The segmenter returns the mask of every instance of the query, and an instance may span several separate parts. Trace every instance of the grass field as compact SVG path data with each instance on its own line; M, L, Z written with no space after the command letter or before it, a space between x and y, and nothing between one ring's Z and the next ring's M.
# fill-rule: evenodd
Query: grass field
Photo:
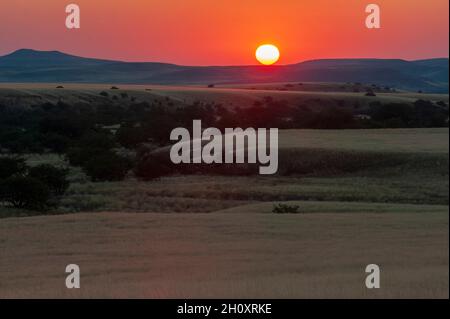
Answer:
M67 297L234 298L409 298L448 298L449 271L448 234L448 172L449 130L445 129L320 130L288 130L280 132L280 174L275 176L176 175L148 182L137 181L132 175L122 182L91 183L80 169L70 169L71 186L58 208L48 212L49 216L17 217L35 215L39 213L0 208L0 297ZM253 101L270 93L297 99L329 98L335 100L338 96L369 102L361 93L328 93L218 88L177 88L153 87L147 92L144 87L124 87L140 99L169 96L176 99L220 99L233 104L233 99ZM75 98L96 99L105 86L82 88L70 84L63 91L40 85L25 88L17 84L18 95L29 94L31 102L36 96L53 101L61 94L70 100L70 89L77 93ZM80 264L82 290L70 291L64 287L65 266L71 263ZM381 289L374 291L365 289L365 266L372 263L380 265L382 274ZM54 154L44 155L29 154L29 165L48 163L65 165L63 159ZM272 207L279 203L299 206L299 214L273 214ZM415 100L417 96L405 93L382 93L376 98ZM12 90L0 87L0 100Z
M299 171L309 172L304 174L263 177L259 176L227 176L195 175L165 177L159 180L144 182L131 178L121 182L92 183L79 169L72 169L71 176L72 185L60 206L54 213L92 212L94 211L188 213L213 212L235 207L263 202L284 201L317 201L325 211L331 212L326 202L407 204L448 206L448 129L398 129L396 130L340 130L336 131L304 130L281 131L280 140L280 169L287 170L293 168ZM36 165L48 162L64 165L61 158L55 155L34 155L29 157L29 164ZM4 217L31 213L2 208L0 215Z
M276 100L284 100L294 106L305 104L316 107L329 106L339 106L343 104L352 109L357 105L362 112L371 102L378 101L382 103L412 103L418 99L426 99L434 102L443 101L448 103L449 99L448 94L422 94L409 92L387 93L378 93L376 97L365 96L365 91L353 92L342 91L335 87L327 91L302 91L290 90L284 91L273 87L257 89L235 86L220 86L212 88L197 86L118 85L92 84L63 84L64 89L57 89L58 83L42 84L38 83L34 84L4 84L0 83L0 104L28 106L45 102L55 103L61 101L68 103L101 103L107 101L111 102L111 96L126 92L130 97L134 97L137 102L149 102L169 98L173 101L185 104L191 104L197 101L205 103L220 104L227 107L244 107L252 106L255 101L260 101L265 97L269 96ZM110 97L106 98L99 95L103 91L109 92ZM116 86L119 90L111 90L111 86Z
M351 130L284 130L280 131L280 138L279 147L288 149L297 148L334 149L356 151L371 151L417 153L448 153L449 149L449 132L447 128L431 129L387 129Z
M427 206L399 214L380 209L378 213L361 212L321 213L290 215L266 214L242 209L238 212L226 212L211 214L144 214L96 213L3 220L0 224L0 246L2 253L0 268L0 297L48 297L163 298L405 298L448 298L448 212L428 211ZM65 288L65 265L76 262L81 268L81 290L69 290ZM365 288L365 265L376 263L381 267L381 290L369 290Z

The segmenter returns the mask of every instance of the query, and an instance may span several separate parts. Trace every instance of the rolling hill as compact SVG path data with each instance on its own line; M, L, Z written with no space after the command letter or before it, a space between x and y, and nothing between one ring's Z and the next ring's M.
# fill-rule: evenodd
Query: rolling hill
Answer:
M38 51L26 49L21 49L10 54L0 57L0 82L10 82L14 83L25 82L39 83L47 82L147 84L208 84L282 82L296 81L315 82L361 82L393 87L401 90L414 91L422 91L432 93L448 93L449 64L448 58L413 61L408 61L397 59L340 59L314 60L295 64L265 67L261 66L183 66L165 63L112 61L79 57L56 51Z

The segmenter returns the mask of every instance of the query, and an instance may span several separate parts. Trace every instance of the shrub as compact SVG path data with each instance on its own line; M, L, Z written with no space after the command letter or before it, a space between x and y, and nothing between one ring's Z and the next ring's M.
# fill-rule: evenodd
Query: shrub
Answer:
M78 114L72 114L69 112L64 112L64 114L54 114L48 115L42 118L39 122L39 129L42 134L55 133L66 137L71 139L75 139L81 136L91 127L93 119L94 118ZM62 111L64 106L58 107L58 111Z
M65 152L70 142L70 139L62 135L55 133L47 133L49 134L42 135L41 141L43 146L48 148L52 151L58 154L61 154Z
M99 93L100 95L104 97L108 97L109 95L107 92L103 91Z
M390 104L375 105L371 105L370 108L369 114L375 122L380 122L383 126L388 127L388 125L385 125L388 120L396 119L401 127L408 127L408 123L411 123L414 117L414 110L412 106L408 104L404 103L388 103Z
M111 136L105 133L101 132L91 132L84 135L81 139L77 141L76 146L68 149L66 153L66 158L72 166L82 166L92 159L95 156L107 153L111 153L110 149L116 146L115 142Z
M0 200L9 204L15 208L29 209L42 211L50 206L50 192L47 186L42 182L32 177L14 176L4 180L0 187Z
M22 158L5 157L1 157L0 160L0 179L4 179L13 176L23 175L26 171L27 167L24 159Z
M118 129L115 137L119 144L126 148L130 149L135 148L139 145L149 140L149 137L145 129L141 127L122 127Z
M172 174L174 170L171 164L167 159L165 159L160 155L146 154L139 158L134 171L135 175L140 179L146 181L155 179Z
M79 141L77 143L78 146L82 148L88 148L103 149L105 150L110 149L116 146L116 144L112 136L109 134L103 131L98 132L94 131L90 131L83 135Z
M18 127L12 127L4 126L0 125L0 148L8 149L12 153L29 153L33 152L38 153L42 151L41 146L39 142L39 138L36 132Z
M67 179L68 171L67 169L60 168L47 164L43 164L29 169L28 176L36 179L44 183L54 195L60 196L64 194L68 188L70 184Z
M83 167L84 172L94 181L118 181L123 180L130 169L131 168L131 164L129 160L123 157L111 152L105 152L105 153L96 155L84 164Z
M105 151L103 149L91 148L87 147L89 148L74 147L69 149L68 150L65 157L71 166L78 166L76 167L82 166L91 159L98 154L100 154Z
M301 208L297 205L290 205L279 203L281 204L274 205L272 212L276 214L296 214L300 213L299 208Z

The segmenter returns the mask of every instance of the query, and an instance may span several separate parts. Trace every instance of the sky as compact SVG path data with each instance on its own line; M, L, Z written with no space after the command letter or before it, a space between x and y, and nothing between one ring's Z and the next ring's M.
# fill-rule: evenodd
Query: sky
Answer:
M148 61L167 62L186 65L238 65L257 64L254 53L258 45L268 43L278 46L281 53L279 64L290 64L312 59L333 58L399 58L410 60L449 56L449 0L190 0L0 0L0 56L22 48L41 50L57 50L80 56L129 61ZM81 29L70 30L65 27L65 6L71 3L79 4L81 12ZM365 6L371 3L377 3L381 9L381 29L366 29L365 24Z

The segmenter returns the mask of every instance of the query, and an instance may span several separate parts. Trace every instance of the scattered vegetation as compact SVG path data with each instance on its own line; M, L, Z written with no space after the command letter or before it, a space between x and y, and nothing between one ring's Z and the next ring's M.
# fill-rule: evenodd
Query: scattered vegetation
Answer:
M70 184L67 178L69 172L68 169L60 168L47 164L42 164L28 169L28 176L40 181L46 185L51 193L56 196L62 196L67 190Z
M105 153L98 154L86 161L83 165L83 169L86 174L94 181L119 181L124 179L127 173L131 169L131 164L129 160L112 152L103 152Z
M136 97L120 91L115 96L103 90L99 95L118 99L101 99L97 95L98 103L81 102L70 104L60 101L54 104L46 102L26 107L15 107L0 105L0 153L19 156L0 157L0 179L2 183L2 205L41 209L51 207L56 199L70 192L68 179L87 183L114 182L124 180L128 175L142 181L154 181L166 176L189 175L227 175L245 177L257 174L258 165L245 164L235 165L173 165L167 153L170 133L174 127L192 127L192 120L201 120L204 127L216 127L222 130L228 127L243 127L293 129L419 128L434 127L448 127L448 104L444 101L432 102L423 98L411 103L394 103L375 98L368 104L356 99L350 103L345 97L328 100L321 97L308 99L300 103L294 103L268 95L243 107L234 106L232 101L225 104L201 101L188 102L184 99L175 99L165 96L141 102ZM448 176L448 156L437 154L422 155L379 151L349 151L326 149L300 148L294 149L280 149L278 176L299 176L319 178L327 176L345 176L353 174L372 174L383 171L408 172L412 170L434 172ZM46 190L49 196L42 196L44 203L27 202L22 199L14 200L16 190L24 187L24 180L34 180L30 184L36 192ZM24 159L29 154L57 154L58 160L70 166L67 171L52 164L28 166ZM346 89L355 88L362 92L385 93L393 88L350 83L345 85ZM263 197L272 200L304 197L321 200L319 195L284 195L280 197L264 193ZM223 196L238 200L252 200L258 196L237 195L223 189ZM282 86L290 90L311 85L298 83ZM445 198L440 194L435 202L443 203ZM92 206L106 201L95 199ZM344 199L354 200L353 196L347 195ZM83 208L73 208L77 211Z
M43 211L55 205L57 199L65 193L69 186L67 178L68 171L46 164L33 167L26 166L24 158L18 158L2 157L0 160L0 203L20 209Z
M296 214L300 213L300 206L296 205L292 205L280 203L275 205L274 206L272 210L273 213L278 214Z

